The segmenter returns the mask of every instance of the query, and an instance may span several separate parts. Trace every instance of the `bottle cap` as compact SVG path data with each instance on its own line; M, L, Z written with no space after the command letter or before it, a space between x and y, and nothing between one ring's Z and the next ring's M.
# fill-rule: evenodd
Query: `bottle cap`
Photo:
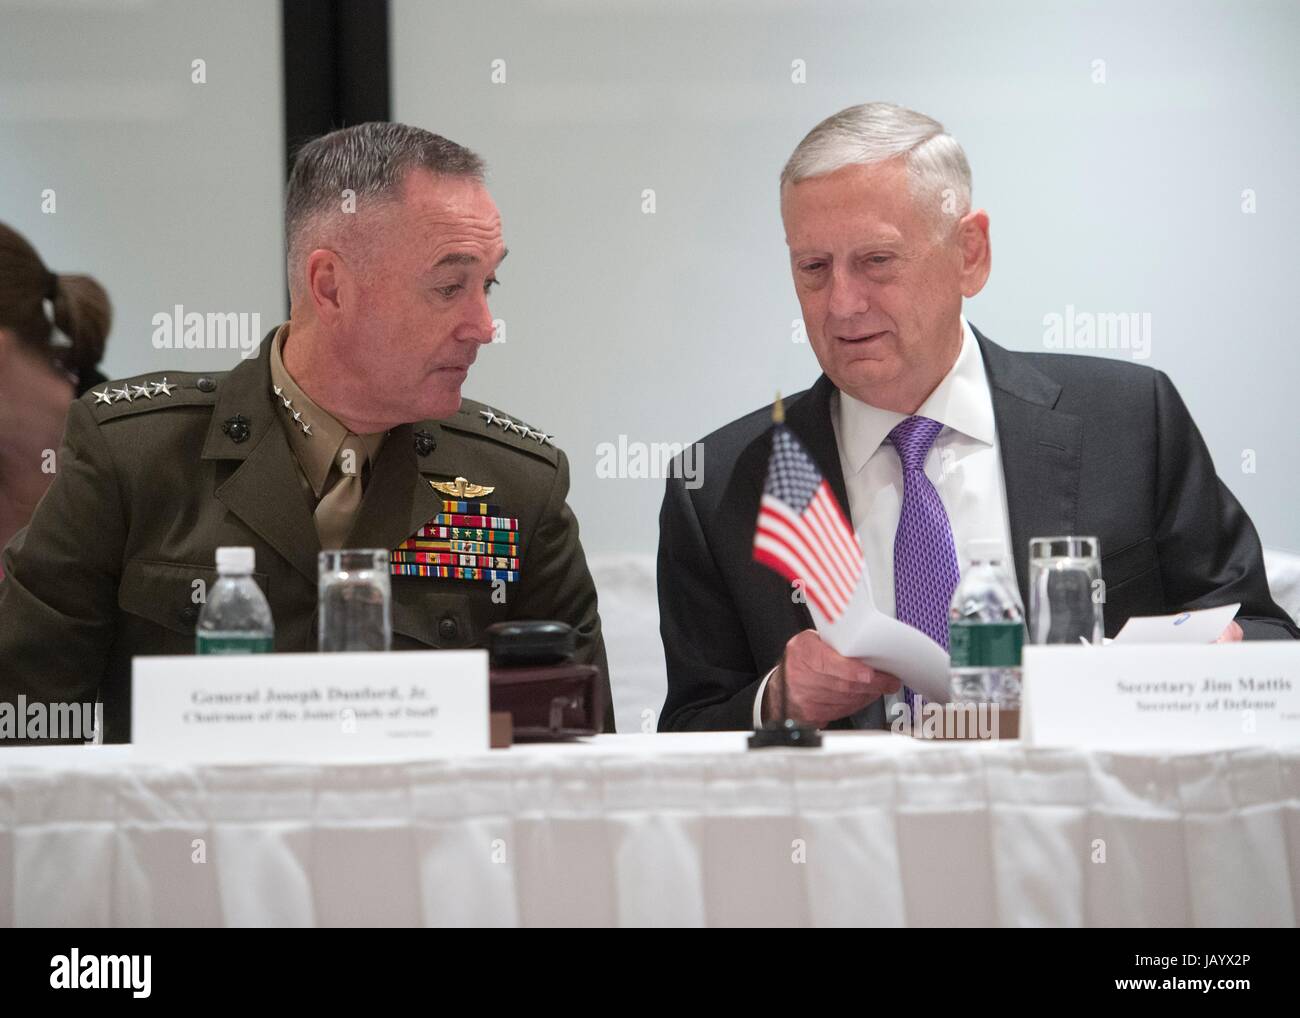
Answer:
M1003 544L1001 540L990 538L980 538L969 540L966 547L968 561L975 562L1000 562L1004 559Z
M250 547L219 547L216 551L215 557L218 574L229 574L252 573L255 563L255 550Z

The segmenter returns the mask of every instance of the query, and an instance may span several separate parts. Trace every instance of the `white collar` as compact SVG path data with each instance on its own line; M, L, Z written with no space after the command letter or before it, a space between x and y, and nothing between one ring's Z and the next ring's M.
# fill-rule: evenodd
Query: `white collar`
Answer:
M963 335L962 346L952 368L919 407L914 415L927 417L985 444L992 445L995 435L993 407L981 351L970 327L963 314L960 318ZM852 474L858 473L876 452L896 425L908 416L870 405L838 390L833 396L832 416L838 425L838 438L847 466Z

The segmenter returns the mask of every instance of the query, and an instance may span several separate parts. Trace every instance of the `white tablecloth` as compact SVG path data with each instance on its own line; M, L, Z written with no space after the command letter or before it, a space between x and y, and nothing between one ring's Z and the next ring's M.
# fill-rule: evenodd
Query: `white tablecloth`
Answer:
M0 925L820 925L1295 925L1300 909L1300 746L1172 755L1025 749L1016 743L922 744L894 735L830 735L823 751L745 753L743 734L607 736L588 744L511 749L484 756L393 765L161 766L132 760L129 747L0 750Z

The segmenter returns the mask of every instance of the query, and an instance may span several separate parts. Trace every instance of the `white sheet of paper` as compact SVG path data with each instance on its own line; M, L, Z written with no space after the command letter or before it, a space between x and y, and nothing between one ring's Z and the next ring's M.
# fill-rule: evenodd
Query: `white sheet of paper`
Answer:
M1240 608L1240 603L1211 608L1168 615L1130 618L1117 634L1112 643L1121 644L1211 644L1219 637Z
M950 700L949 655L943 648L919 630L877 610L873 600L869 580L865 571L847 608L835 623L828 623L820 614L812 602L808 604L819 634L832 648L843 656L857 658L872 667L894 674L906 685L930 701L944 703Z

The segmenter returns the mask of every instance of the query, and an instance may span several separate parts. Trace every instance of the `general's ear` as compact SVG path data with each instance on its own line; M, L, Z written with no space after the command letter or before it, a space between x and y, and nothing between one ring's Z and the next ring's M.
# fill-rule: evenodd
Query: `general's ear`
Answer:
M986 283L991 270L990 222L986 210L980 209L969 213L960 220L956 228L957 242L961 255L961 276L963 297L972 298L981 291Z
M319 248L310 252L305 261L304 269L310 297L316 316L323 321L334 321L341 315L347 270L340 255L329 248Z

